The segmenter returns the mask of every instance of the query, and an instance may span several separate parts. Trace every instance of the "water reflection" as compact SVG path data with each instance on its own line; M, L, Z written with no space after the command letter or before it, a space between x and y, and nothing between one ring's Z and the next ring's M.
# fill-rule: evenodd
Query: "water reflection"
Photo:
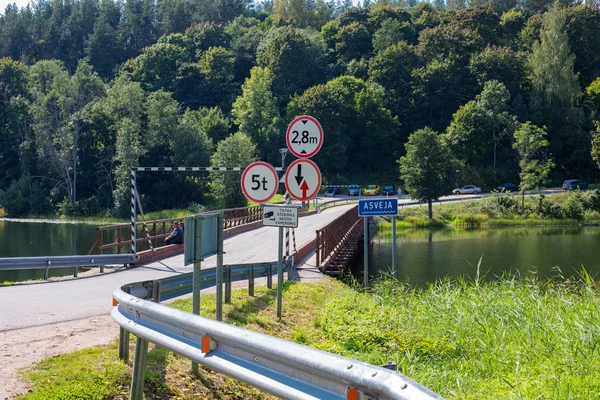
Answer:
M0 220L0 257L29 257L55 255L70 255L87 254L96 237L96 225L80 223L57 223L22 221ZM0 281L18 281L43 278L43 270L24 270L22 271L0 271ZM50 276L58 276L72 273L72 269L50 269Z
M489 280L508 272L523 275L537 274L540 278L557 277L559 268L564 276L574 275L583 264L592 275L600 275L600 227L519 227L514 228L478 229L460 229L454 228L430 230L415 229L399 230L398 234L396 256L397 273L400 280L419 285L434 281L443 277L464 275L474 277L481 258L481 273L486 273ZM376 274L381 270L389 270L391 263L391 234L388 232L375 235L369 256L370 274ZM363 268L355 265L357 272Z

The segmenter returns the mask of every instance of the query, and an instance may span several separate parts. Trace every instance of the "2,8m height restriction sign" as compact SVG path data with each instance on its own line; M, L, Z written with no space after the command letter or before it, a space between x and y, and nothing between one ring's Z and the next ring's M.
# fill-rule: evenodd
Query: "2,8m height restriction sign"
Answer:
M260 203L266 202L272 198L276 193L279 181L276 171L270 164L261 161L250 164L244 171L241 180L242 189L246 197L253 202Z
M295 118L290 124L286 132L286 141L288 149L298 158L309 158L315 155L320 149L323 143L324 136L322 128L318 121L312 116L303 115Z

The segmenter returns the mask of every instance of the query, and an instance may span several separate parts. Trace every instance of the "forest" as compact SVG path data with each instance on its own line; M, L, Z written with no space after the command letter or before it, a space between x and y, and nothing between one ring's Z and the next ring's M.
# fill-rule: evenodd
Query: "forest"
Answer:
M0 205L6 215L99 215L119 217L128 216L130 168L134 166L245 166L258 159L280 166L287 124L297 115L313 115L326 133L323 148L314 158L326 181L398 183L422 187L424 183L406 182L437 163L444 167L429 182L439 190L455 184L474 184L490 189L505 181L534 185L557 183L569 178L596 180L600 173L600 13L597 5L537 0L364 1L355 7L351 1L321 0L277 0L254 3L250 0L38 0L23 8L7 6L0 20ZM232 207L246 205L236 172L138 173L138 188L145 211L206 205Z

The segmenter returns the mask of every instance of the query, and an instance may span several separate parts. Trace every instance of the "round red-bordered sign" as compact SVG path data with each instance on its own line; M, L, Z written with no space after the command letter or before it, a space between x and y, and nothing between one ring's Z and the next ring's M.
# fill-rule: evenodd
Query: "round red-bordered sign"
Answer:
M312 161L308 159L297 159L288 166L285 176L285 183L286 189L290 196L297 200L304 201L312 199L318 192L321 186L321 174L317 165Z
M241 178L241 185L245 196L250 200L257 203L261 203L266 202L272 198L276 194L279 183L279 179L275 169L269 164L265 162L260 161L250 164L244 171Z
M291 153L297 157L303 159L312 157L319 151L323 144L324 136L322 128L319 122L314 117L306 115L302 115L295 118L289 125L286 132L286 144Z

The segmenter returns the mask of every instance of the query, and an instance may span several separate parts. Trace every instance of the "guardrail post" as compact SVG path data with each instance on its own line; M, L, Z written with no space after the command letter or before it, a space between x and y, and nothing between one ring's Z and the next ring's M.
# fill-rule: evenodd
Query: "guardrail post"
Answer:
M292 280L292 271L294 263L293 260L293 256L288 256L286 260L287 278L287 280Z
M51 262L51 261L48 260L46 266L45 270L44 271L44 280L48 280L49 276L49 266Z
M119 358L125 363L127 363L129 359L129 332L125 330L125 329L121 327L119 331Z
M73 277L78 277L78 268L80 267L76 266L75 265L73 273Z
M147 359L148 345L148 341L137 336L132 376L132 380L130 396L130 400L143 400L144 376Z
M248 295L254 297L254 272L255 274L254 268L254 264L253 264L249 267L248 282Z
M272 265L273 264L269 263L267 265L267 285L268 289L271 289L272 287Z
M227 264L225 271L225 303L227 304L231 304L231 298L232 292L231 294L232 289L231 272L231 266Z

